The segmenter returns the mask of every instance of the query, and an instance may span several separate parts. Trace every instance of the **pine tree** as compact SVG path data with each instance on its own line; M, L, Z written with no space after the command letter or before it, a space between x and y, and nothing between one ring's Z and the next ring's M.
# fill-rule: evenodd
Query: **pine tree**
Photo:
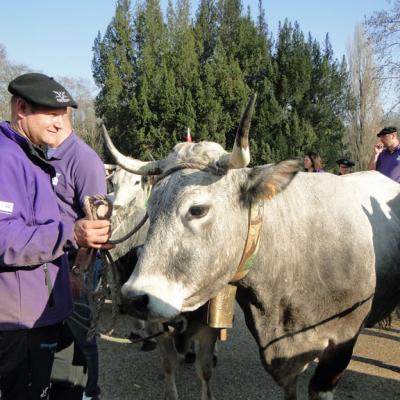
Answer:
M250 93L250 91L244 80L238 61L231 56L227 55L221 41L218 38L213 59L210 63L210 74L214 83L215 93L221 106L221 112L219 116L218 130L215 134L216 141L230 149L233 145L237 127L245 104Z
M275 97L274 90L274 84L276 77L276 70L272 59L271 48L271 41L268 35L268 31L264 11L261 0L259 2L259 13L256 25L248 15L242 18L240 28L240 41L238 47L238 53L239 61L246 83L249 87L251 92L257 92L257 101L254 116L252 120L250 140L251 144L252 164L255 165L270 162L274 158L271 151L271 143L274 143L274 138L272 134L276 121L276 117L281 114L281 109Z
M310 140L310 131L306 122L301 116L305 95L310 87L312 71L312 66L309 49L304 40L304 36L297 23L293 25L286 20L280 28L278 36L275 59L277 75L275 85L274 92L281 109L279 122L275 127L277 139L276 145L271 144L275 154L281 159L300 155Z
M232 146L240 116L251 92L258 92L258 97L250 136L253 165L301 155L308 149L318 150L328 164L341 152L344 114L349 104L346 65L334 59L328 36L323 49L310 35L307 42L297 23L292 24L286 21L280 26L275 47L268 31L262 4L259 0L259 13L256 23L250 18L250 10L243 16L241 0L200 0L194 23L190 19L190 0L179 0L174 4L169 1L165 23L158 0L147 0L137 3L135 13L131 14L130 0L118 0L115 15L102 38L99 33L94 43L93 73L100 90L96 104L97 111L109 127L115 143L126 153L142 159L165 157L177 142L183 140L187 127L191 128L195 140L213 140L228 148Z
M187 0L178 0L175 9L171 5L168 9L168 37L171 42L170 49L170 53L168 57L168 68L174 75L176 84L175 91L175 115L174 128L179 139L184 140L187 127L196 132L196 103L200 89L199 64L195 46L195 38L192 25L190 19L190 2ZM196 133L194 134L194 138L196 141Z
M135 107L131 108L131 115L137 126L136 132L137 142L135 156L139 158L163 158L171 149L177 140L170 128L171 120L175 112L174 100L175 92L175 79L168 67L167 62L170 44L167 39L166 28L158 0L149 0L139 7L135 17L135 45L137 53L137 73L136 80L137 84L136 101Z
M197 56L201 67L205 66L206 62L210 61L214 53L218 32L218 10L216 4L216 0L200 0L194 25L194 31L196 50Z
M293 25L287 21L280 28L275 57L278 75L275 87L275 95L283 111L283 117L277 127L277 136L276 149L271 145L273 151L282 158L298 156L311 149L320 153L327 166L332 166L341 151L341 143L344 130L344 123L345 111L348 104L347 74L344 66L339 64L333 57L333 52L327 35L323 51L317 42L310 35L307 42L297 23Z
M240 32L242 15L242 5L241 0L218 0L218 20L219 30L218 34L222 44L226 52L230 57L235 58L237 57L238 48L238 44L240 40Z
M319 152L328 168L335 166L335 160L342 154L342 140L345 129L344 121L346 116L346 112L349 107L349 100L348 75L347 68L345 63L339 63L333 56L332 48L327 34L325 42L323 51L315 40L311 45L312 51L313 71L310 89L305 99L305 104L302 105L303 117L309 121L314 130L316 138L314 145Z
M108 27L103 38L98 34L93 47L94 55L92 66L95 81L100 90L96 100L96 111L98 115L102 117L105 125L109 127L110 133L117 146L124 146L130 154L133 145L134 139L130 129L130 105L131 101L134 97L135 84L134 79L134 56L135 54L132 39L132 19L130 11L131 4L129 0L118 0L116 8L115 15ZM128 146L132 143L132 147Z

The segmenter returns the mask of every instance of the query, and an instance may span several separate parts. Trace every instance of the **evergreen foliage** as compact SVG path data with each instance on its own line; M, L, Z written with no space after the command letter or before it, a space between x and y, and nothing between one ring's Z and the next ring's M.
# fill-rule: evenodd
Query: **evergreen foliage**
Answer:
M286 21L280 26L275 43L268 29L263 6L260 0L256 22L250 16L250 9L244 14L241 0L200 0L193 21L190 16L191 0L178 0L174 3L169 2L165 18L161 11L159 0L146 0L136 3L134 11L130 0L118 0L114 17L103 36L99 34L94 42L93 74L100 91L96 100L96 109L108 128L116 145L126 154L143 159L165 157L177 142L184 140L186 129L190 127L194 141L206 140L215 141L228 148L232 146L237 126L249 94L256 91L258 98L251 130L252 165L277 161L284 158L302 156L306 150L317 150L329 167L342 152L345 114L349 106L348 74L346 64L334 59L328 36L322 47L311 35L306 39L298 24Z

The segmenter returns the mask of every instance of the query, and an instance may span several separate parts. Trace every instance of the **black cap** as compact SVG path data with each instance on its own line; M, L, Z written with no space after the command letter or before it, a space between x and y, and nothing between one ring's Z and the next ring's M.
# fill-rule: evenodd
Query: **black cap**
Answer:
M393 126L389 127L386 127L381 130L377 135L379 137L386 134L389 134L397 132L397 128Z
M355 164L351 161L345 158L343 158L338 160L335 162L339 165L344 165L349 168L354 166Z
M51 108L61 108L70 107L77 108L77 104L65 88L51 77L40 73L28 73L19 76L9 83L8 90L11 94L21 97L30 102L40 106Z

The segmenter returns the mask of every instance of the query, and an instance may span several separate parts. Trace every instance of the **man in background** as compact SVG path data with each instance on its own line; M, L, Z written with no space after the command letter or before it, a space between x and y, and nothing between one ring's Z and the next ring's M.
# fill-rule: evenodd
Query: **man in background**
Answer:
M374 145L373 152L368 167L369 170L376 170L387 176L400 184L400 144L396 127L384 127L377 135L379 141Z
M353 162L346 158L343 158L336 161L339 167L339 175L345 175L349 173L351 173L351 168L355 165Z
M76 135L72 128L71 121L71 108L64 116L64 125L57 137L57 142L48 148L47 155L56 172L56 178L52 180L60 209L62 221L73 223L85 216L84 209L84 196L106 195L106 185L104 164L95 151ZM81 398L74 382L68 382L71 384L62 384L63 380L67 381L71 376L79 379L81 368L75 364L84 366L87 370L87 380L82 399L100 399L100 389L98 385L99 369L98 349L95 337L89 341L85 340L91 321L88 300L83 287L83 277L71 270L70 275L73 292L74 310L63 327L65 337L73 337L75 348L73 352L68 348L56 355L55 363L52 376L54 378L50 398L55 400ZM70 268L72 268L76 255L76 251L70 251L68 255Z

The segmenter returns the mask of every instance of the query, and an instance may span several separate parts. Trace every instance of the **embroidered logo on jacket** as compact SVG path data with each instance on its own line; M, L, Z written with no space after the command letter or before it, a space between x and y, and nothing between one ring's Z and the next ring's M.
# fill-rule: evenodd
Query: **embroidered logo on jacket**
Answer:
M0 201L0 213L11 214L13 211L14 203L2 201Z
M52 183L53 187L56 187L58 183L59 179L59 178L61 175L60 173L56 173L56 177L55 175L52 179Z
M65 91L53 91L53 94L54 92L56 96L55 97L56 101L60 102L61 103L65 103L70 101L70 100L65 93Z
M49 387L46 387L42 392L40 396L40 399L48 399L49 389Z

